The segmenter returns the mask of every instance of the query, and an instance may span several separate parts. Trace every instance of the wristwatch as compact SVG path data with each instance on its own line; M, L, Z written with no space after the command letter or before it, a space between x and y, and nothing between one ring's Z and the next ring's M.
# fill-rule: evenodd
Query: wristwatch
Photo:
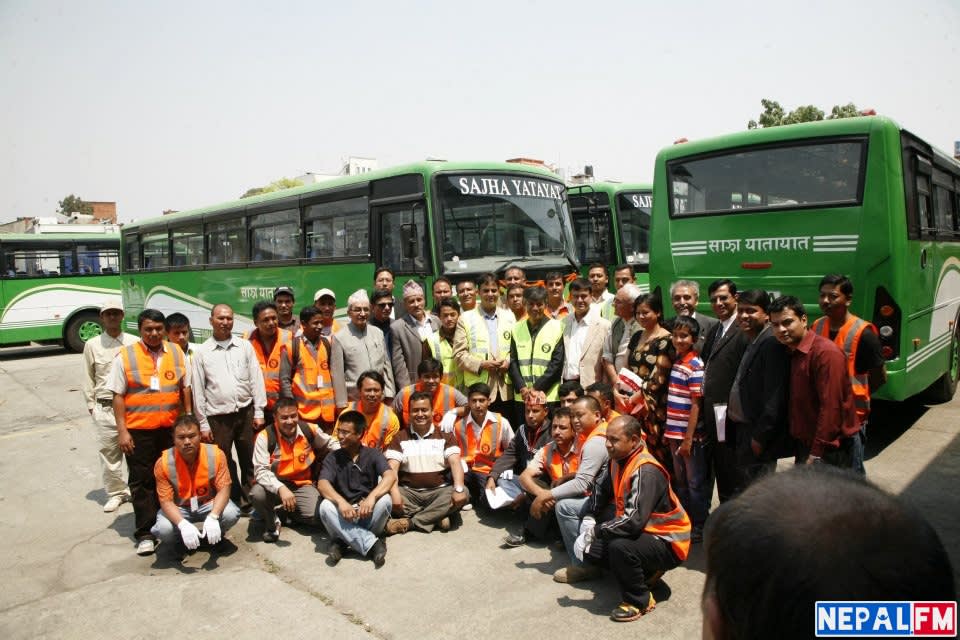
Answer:
M455 485L454 490L456 493L462 493L465 491L465 487L463 486L456 486Z

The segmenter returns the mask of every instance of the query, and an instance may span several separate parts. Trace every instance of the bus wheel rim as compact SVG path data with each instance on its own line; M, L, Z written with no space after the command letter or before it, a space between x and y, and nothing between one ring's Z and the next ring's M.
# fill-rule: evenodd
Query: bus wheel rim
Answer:
M84 342L102 334L102 328L98 323L93 321L88 321L81 324L78 331L79 338Z

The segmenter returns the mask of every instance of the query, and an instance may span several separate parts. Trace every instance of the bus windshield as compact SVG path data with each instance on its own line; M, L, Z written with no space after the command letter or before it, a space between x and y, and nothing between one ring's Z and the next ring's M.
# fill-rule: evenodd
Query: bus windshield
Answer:
M711 214L724 214L747 210L753 211L858 205L862 198L866 139L830 141L801 141L769 148L757 148L700 158L676 160L667 164L668 181L673 197L669 204L672 217Z
M634 265L636 270L645 271L649 269L649 240L652 200L652 192L625 192L618 195L618 203L622 242L622 250L625 262Z
M564 186L560 183L527 175L441 175L436 184L442 218L442 249L444 272L497 271L513 263L528 263L537 268L573 264L572 252L573 242Z

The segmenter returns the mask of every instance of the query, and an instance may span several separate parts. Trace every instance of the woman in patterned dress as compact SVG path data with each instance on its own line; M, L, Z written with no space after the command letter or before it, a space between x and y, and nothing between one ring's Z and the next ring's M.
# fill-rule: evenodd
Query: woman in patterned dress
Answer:
M632 395L628 402L630 412L642 423L646 438L646 446L654 456L669 469L671 462L669 449L662 436L666 419L669 378L675 355L670 332L662 326L662 304L659 297L652 294L643 294L637 298L634 304L634 313L641 330L634 334L629 342L627 367L644 381L644 387Z

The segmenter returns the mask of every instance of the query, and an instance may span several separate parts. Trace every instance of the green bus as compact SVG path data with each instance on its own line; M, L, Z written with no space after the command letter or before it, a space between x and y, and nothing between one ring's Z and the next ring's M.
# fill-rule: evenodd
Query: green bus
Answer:
M953 397L960 368L960 200L960 163L883 116L832 120L753 130L669 147L658 153L655 170L651 282L667 299L670 283L680 278L697 280L703 291L708 283L720 277L732 278L741 290L757 287L779 294L794 294L806 304L809 318L819 316L818 282L825 273L845 273L855 285L852 312L873 322L878 328L889 377L876 396L899 401L926 390L930 399L943 402Z
M643 292L649 292L649 258L650 218L652 206L652 186L648 184L633 184L613 182L597 182L589 184L570 186L568 192L577 245L577 257L584 269L593 263L607 264L611 283L614 269L619 264L630 264L634 266L637 284Z
M325 286L335 291L339 315L345 315L347 298L356 289L371 289L376 266L387 266L395 272L397 293L405 280L415 279L423 284L429 301L433 282L441 273L456 283L488 271L500 274L510 265L522 266L530 279L541 278L548 271L574 272L578 269L565 187L561 179L546 169L513 163L463 163L428 161L346 177L129 224L122 229L123 296L130 320L144 307L186 314L199 338L210 335L209 312L214 303L229 303L235 310L235 331L240 332L253 328L250 311L256 301L270 298L275 286L286 285L294 288L298 308L312 303L314 291Z
M16 346L32 343L48 343L61 342L71 351L82 352L85 341L101 333L99 308L106 298L120 296L119 256L120 236L115 233L51 233L47 234L0 234L0 264L4 265L0 285L0 346Z

